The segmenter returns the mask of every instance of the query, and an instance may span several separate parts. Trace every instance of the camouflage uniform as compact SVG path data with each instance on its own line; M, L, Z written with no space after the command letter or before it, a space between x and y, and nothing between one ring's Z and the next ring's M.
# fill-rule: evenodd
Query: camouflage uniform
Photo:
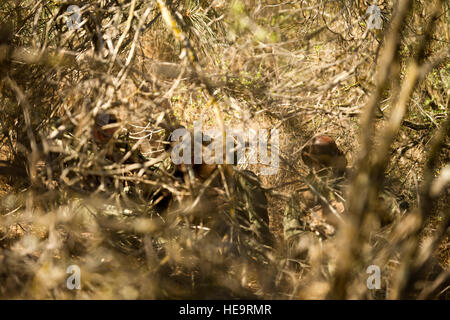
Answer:
M273 237L269 230L269 219L267 207L268 207L267 198L258 178L252 171L246 170L241 171L235 171L234 174L236 185L236 193L238 197L238 210L240 213L240 218L243 220L240 225L247 227L251 234L261 243L269 246L273 245Z
M308 232L304 224L301 219L304 214L303 210L297 206L298 202L296 200L296 196L291 196L287 204L284 212L283 223L284 238L288 243L294 241L295 239Z
M335 225L330 218L335 218L329 211L329 205L333 207L339 214L343 212L343 204L336 201L334 192L339 192L339 183L341 179L334 180L333 175L323 175L319 178L315 173L310 173L305 179L315 192L308 187L304 192L293 194L286 205L283 220L284 237L287 250L287 256L290 261L307 259L309 249L321 239L325 239L334 235L335 231ZM339 203L341 208L336 208ZM330 215L326 217L326 212ZM328 180L333 177L332 181Z
M239 234L243 234L261 244L269 246L273 245L273 237L269 230L269 222L267 198L258 178L254 173L248 170L237 170L232 167L227 167L231 170L225 172L226 183L230 189L231 200L229 201L223 198L221 190L225 188L221 176L216 172L217 176L212 180L204 192L199 204L192 214L192 224L205 224L223 236L230 231L232 224L236 224L239 230ZM152 173L150 179L157 179L164 171L181 180L187 174L185 166L181 168L174 165L169 156L165 160L157 164L151 168ZM157 214L162 216L168 211L184 205L175 202L170 192L156 187L153 193L148 198L148 203L151 204L165 192L167 198L164 203L155 207ZM199 177L199 165L192 166L196 177L203 181L204 177ZM215 168L212 172L219 169Z

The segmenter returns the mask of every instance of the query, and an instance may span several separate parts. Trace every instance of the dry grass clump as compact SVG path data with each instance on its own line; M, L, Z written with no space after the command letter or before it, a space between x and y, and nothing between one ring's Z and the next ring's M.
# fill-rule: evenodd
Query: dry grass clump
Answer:
M383 19L381 31L367 28L366 1L270 1L266 0L100 1L20 1L3 1L0 5L0 286L0 298L55 299L159 299L163 298L362 299L448 298L449 278L449 83L449 4L444 1L377 1ZM261 243L236 224L234 213L249 209L241 203L230 179L230 166L220 166L216 177L202 181L182 179L170 158L169 132L181 126L191 129L196 120L202 120L204 129L279 129L280 168L275 175L261 176L262 165L239 164L237 170L251 169L260 179L269 200L270 231L276 240L272 247ZM346 178L337 181L316 176L301 160L301 152L311 138L321 133L332 136L346 155L349 166ZM340 217L333 233L324 232L329 224L307 205L310 192L322 200L322 205ZM288 213L297 214L304 233L294 241L285 240L283 221ZM371 290L366 287L369 265L381 267L381 289ZM68 267L75 264L81 271L81 290L67 289ZM81 8L81 24L79 29L67 28L68 7L75 4ZM95 140L95 129L107 113L109 119L103 124L112 134L103 141Z

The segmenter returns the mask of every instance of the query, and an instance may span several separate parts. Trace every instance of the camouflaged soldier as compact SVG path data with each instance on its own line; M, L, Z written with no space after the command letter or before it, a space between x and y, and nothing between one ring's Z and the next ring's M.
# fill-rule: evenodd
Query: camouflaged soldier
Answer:
M309 234L310 230L326 238L333 235L341 220L344 212L344 203L342 193L348 170L346 157L330 136L321 135L315 137L309 141L302 151L302 158L305 164L311 169L306 179L307 189L292 198L285 211L284 222L284 232L285 238L288 242L303 235ZM397 216L405 212L409 207L407 202L402 197L390 192L386 186L379 196L379 216L381 226L392 222Z
M132 163L142 162L146 160L142 153L137 148L133 148L133 145L130 140L127 132L119 131L121 127L120 121L114 113L110 112L99 112L94 119L94 124L91 130L92 136L92 140L97 148L106 152L105 157L113 162Z
M213 213L208 218L217 222L212 224L220 228L222 233L228 232L230 225L236 223L239 227L239 231L248 236L247 240L251 241L254 240L263 245L272 246L273 242L273 238L269 230L269 220L266 195L257 176L252 172L248 170L239 170L233 166L228 164L218 165L202 158L202 163L198 164L194 164L194 146L193 143L191 153L192 159L191 164L181 164L176 166L176 172L187 184L189 179L193 178L197 181L200 188L207 182L208 186L204 196L201 201L205 203L201 208L200 216L204 216L206 211ZM214 139L207 137L207 142L202 142L202 148L208 147L211 143L215 143ZM230 199L225 199L219 195L225 193L230 193ZM224 217L228 215L233 220L231 224ZM234 157L234 163L238 162L237 156L235 152Z
M171 152L178 142L172 141L166 149L167 157L161 161L146 169L144 178L153 181L161 181L171 177L188 185L194 185L201 189L209 178L207 187L201 200L202 204L195 214L201 219L207 218L217 220L216 225L224 226L223 214L218 212L218 208L231 212L232 217L246 235L250 235L259 242L266 245L271 245L273 241L272 236L269 231L269 222L266 196L258 178L254 173L248 170L239 171L231 165L224 164L220 170L217 164L208 164L203 161L199 164L194 164L194 144L191 144L191 164L184 164L174 165L171 156ZM95 122L92 128L92 138L96 146L106 151L106 158L112 161L120 161L129 151L133 150L128 160L132 163L149 161L154 159L143 156L142 152L125 141L121 144L122 139L113 139L119 127L119 119L112 113L100 113L95 118ZM140 184L134 186L135 192L155 210L155 214L164 214L174 202L172 192L161 186ZM227 205L223 204L224 200L220 195L226 187L231 195ZM160 139L171 140L171 135L165 134ZM207 147L211 142L202 142L202 147ZM203 140L213 141L209 137Z
M234 173L234 178L236 182L238 201L239 201L238 206L240 214L243 220L240 225L244 225L259 242L272 247L274 241L273 237L269 229L268 202L264 191L261 186L261 182L258 178L252 171L246 170L241 171L235 170Z
M306 165L310 168L310 172L305 180L306 188L301 193L293 195L287 205L285 210L283 222L284 228L284 236L292 256L304 257L304 253L306 253L308 244L315 240L315 235L319 235L325 238L334 235L337 226L344 210L344 205L340 194L341 184L345 175L347 162L345 155L337 146L335 142L331 137L325 135L321 135L313 138L306 144L302 151L302 159ZM304 248L296 248L295 245L301 244L298 240L303 238Z

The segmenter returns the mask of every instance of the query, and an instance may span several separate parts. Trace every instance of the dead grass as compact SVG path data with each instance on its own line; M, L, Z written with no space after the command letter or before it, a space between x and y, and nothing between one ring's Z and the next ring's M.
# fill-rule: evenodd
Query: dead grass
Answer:
M389 40L396 1L378 1L384 16L383 31L367 30L362 1L355 1L352 7L345 7L346 1L325 2L307 1L177 1L169 7L187 41L178 41L169 30L151 1L125 1L122 9L105 0L106 11L95 1L85 1L87 22L79 31L70 32L57 16L66 10L53 4L40 4L41 11L33 9L34 1L6 1L0 5L0 17L10 16L8 23L0 26L0 118L0 160L19 166L28 173L25 178L0 174L0 298L102 299L211 298L375 299L421 297L412 287L430 273L421 267L434 259L448 272L450 252L448 229L448 181L438 198L424 198L422 188L441 173L450 158L448 134L442 140L442 147L432 155L433 140L448 120L450 64L448 58L448 4L441 2L442 15L435 21L435 31L426 32L433 10L428 1L415 1L400 27L402 34L398 48ZM279 129L281 163L277 175L260 176L261 165L240 165L238 169L249 169L259 175L269 199L270 228L277 241L273 249L259 253L235 252L218 239L202 240L202 234L191 230L180 210L192 203L190 196L198 190L175 179L169 172L155 178L149 170L138 166L162 155L164 133L181 125L190 128L201 118L205 129L220 127L220 117L228 128ZM344 223L335 237L320 237L310 246L308 259L289 256L283 232L283 216L289 199L306 188L305 179L309 172L299 153L310 138L321 133L332 136L346 155L351 172L343 192L346 205ZM418 65L440 59L408 98L407 111L385 154L375 154L383 145L407 70L422 42L428 43ZM107 111L116 114L120 121L114 140L136 149L155 152L145 159L108 154L109 147L100 147L92 142L91 131L96 114ZM158 212L158 205L141 194L154 192L158 188L170 190L176 204L171 212ZM380 264L383 276L382 290L373 291L366 289L367 265ZM83 290L66 290L66 268L73 263L81 267ZM391 74L383 85L377 82L385 62L381 57L394 45ZM106 36L103 50L96 49L96 27L113 38L108 45ZM367 127L362 119L378 89L373 119ZM390 213L390 202L397 205L392 222L383 226L377 213ZM196 210L216 215L220 209L200 204ZM432 179L426 167L434 156ZM107 45L117 46L122 40L122 45L115 55ZM379 157L386 157L385 167L375 165ZM409 205L407 212L397 210L402 201ZM30 19L22 22L14 12L21 12ZM362 138L373 130L369 146ZM423 213L423 201L429 202L429 212ZM134 6L134 18L129 23L129 10ZM412 248L426 246L429 250L415 252ZM11 38L6 34L10 27L16 32ZM425 42L420 35L431 35ZM37 48L46 53L38 57ZM355 188L358 182L366 188Z

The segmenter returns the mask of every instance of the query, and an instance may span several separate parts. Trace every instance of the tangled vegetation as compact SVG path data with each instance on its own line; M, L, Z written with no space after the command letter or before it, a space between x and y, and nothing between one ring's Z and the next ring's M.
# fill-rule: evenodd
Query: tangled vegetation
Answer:
M448 111L450 89L449 2L434 0L375 1L381 12L381 29L369 28L367 9L372 3L362 0L230 0L105 0L99 1L5 0L0 3L0 299L232 299L448 299L450 286L449 195L450 167L450 115ZM190 130L199 119L207 129L279 130L279 167L275 175L263 175L263 164L220 165L202 180L200 173L171 164L171 131L182 126ZM346 158L345 176L318 175L302 158L306 146L318 135L332 136ZM250 220L267 210L269 223L266 238L238 221L244 215ZM68 267L76 265L81 270L81 290L67 288ZM368 288L369 265L381 268L380 288ZM287 239L292 220L300 235ZM73 5L79 7L80 21L74 21Z

